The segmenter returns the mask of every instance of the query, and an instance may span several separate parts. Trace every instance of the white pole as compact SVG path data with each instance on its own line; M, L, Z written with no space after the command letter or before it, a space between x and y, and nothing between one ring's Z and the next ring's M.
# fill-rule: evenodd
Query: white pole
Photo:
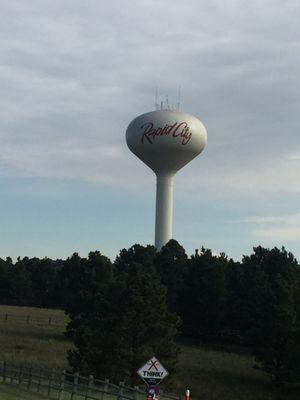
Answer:
M172 230L173 208L173 174L163 173L157 173L157 179L156 202L156 210L155 233L155 246L159 251L172 237Z
M190 390L188 389L186 389L185 398L185 400L190 400Z

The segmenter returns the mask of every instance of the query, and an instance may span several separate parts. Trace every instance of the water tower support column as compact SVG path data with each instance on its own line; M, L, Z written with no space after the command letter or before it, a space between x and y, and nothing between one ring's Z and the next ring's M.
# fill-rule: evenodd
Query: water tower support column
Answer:
M172 237L172 228L173 206L173 174L157 174L156 202L156 210L155 233L155 246L159 251Z

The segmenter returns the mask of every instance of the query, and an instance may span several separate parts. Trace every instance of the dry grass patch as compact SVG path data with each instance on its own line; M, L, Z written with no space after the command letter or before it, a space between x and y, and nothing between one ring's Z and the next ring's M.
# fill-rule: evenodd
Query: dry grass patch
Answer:
M42 396L40 394L29 392L25 390L22 387L11 385L0 383L0 400L45 400L50 398Z
M29 321L28 324L21 321L16 321L8 318L8 321L0 319L0 349L1 359L11 361L22 363L29 363L47 366L53 368L67 368L67 350L71 348L72 344L64 337L65 326L59 326L43 325ZM46 317L55 316L68 321L62 310L52 310L26 307L0 306L0 313L7 313L17 315L29 315L33 317Z

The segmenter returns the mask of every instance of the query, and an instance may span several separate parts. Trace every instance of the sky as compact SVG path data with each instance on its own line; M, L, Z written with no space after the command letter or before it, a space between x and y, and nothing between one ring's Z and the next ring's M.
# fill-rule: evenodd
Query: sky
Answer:
M96 249L113 260L121 248L128 248L134 244L154 244L155 174L130 152L125 143L125 132L130 121L138 115L154 109L156 87L161 97L176 101L178 86L181 85L181 110L197 116L207 128L208 142L204 152L176 174L174 185L174 238L191 254L202 245L215 253L224 252L238 261L255 246L276 247L284 246L299 259L300 255L300 6L299 0L251 0L210 0L146 0L26 0L1 0L0 44L0 257L17 256L64 258L77 251L83 256Z

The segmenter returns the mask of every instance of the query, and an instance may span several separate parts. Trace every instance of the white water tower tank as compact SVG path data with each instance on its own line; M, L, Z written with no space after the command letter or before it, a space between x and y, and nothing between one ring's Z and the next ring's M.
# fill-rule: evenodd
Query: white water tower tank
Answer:
M156 206L155 239L155 246L159 251L172 237L173 201L173 177L177 171L202 152L207 142L207 133L205 128L201 121L193 116L182 112L170 110L159 110L143 114L134 119L129 125L126 132L126 139L129 149L149 167L153 170L157 177Z

